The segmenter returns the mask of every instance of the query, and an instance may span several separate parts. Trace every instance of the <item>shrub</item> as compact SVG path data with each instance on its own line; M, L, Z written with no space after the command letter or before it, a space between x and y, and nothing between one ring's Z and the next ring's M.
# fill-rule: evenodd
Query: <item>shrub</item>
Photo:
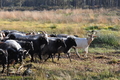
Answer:
M119 46L120 40L119 42L120 37L116 37L115 35L111 34L107 35L109 34L105 35L107 34L102 34L100 35L93 41L91 45L93 47L97 47L95 46L100 47L104 47L102 46L106 47L110 47L108 46L113 47L115 48L120 46L120 44Z
M99 27L97 26L90 26L84 29L87 30L95 30L93 29L98 30L99 30Z

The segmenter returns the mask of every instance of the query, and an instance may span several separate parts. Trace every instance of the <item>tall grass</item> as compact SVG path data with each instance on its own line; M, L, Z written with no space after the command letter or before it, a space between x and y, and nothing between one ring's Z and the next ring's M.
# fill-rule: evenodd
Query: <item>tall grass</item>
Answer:
M8 19L14 21L21 21L30 20L39 21L43 23L52 23L50 22L55 23L72 23L70 22L75 23L92 23L90 22L95 23L108 23L119 24L120 20L119 21L120 16L116 14L119 12L115 11L112 11L108 9L99 9L95 10L87 9L63 9L65 10L61 9L57 9L59 10L54 10L46 11L48 10L40 11L0 11L0 19Z

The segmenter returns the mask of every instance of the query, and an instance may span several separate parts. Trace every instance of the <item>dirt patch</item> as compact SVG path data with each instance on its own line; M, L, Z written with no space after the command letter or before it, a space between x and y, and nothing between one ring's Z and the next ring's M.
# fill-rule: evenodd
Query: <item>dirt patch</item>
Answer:
M116 70L115 71L120 71L119 65L120 67L120 61L118 57L117 58L114 56L112 56L112 57L106 54L107 55L99 55L101 54L97 55L93 54L89 54L87 58L84 57L84 55L80 55L80 59L76 54L71 54L72 63L68 61L70 60L69 59L66 55L62 54L64 55L61 55L61 57L59 61L57 61L57 55L55 59L56 63L52 63L52 61L50 58L47 62L43 63L36 63L34 62L35 65L38 65L34 67L40 68L39 64L40 65L44 66L44 68L48 70L50 69L51 70L61 69L59 70L63 69L64 70L69 69L67 70L72 69L79 71L77 72L81 71L79 72L83 71L83 72L87 71L92 72L90 71L95 72L100 72L104 70L106 66L113 69L113 71L115 70L113 68L114 66ZM1 77L7 76L6 73L2 73L4 74L0 74ZM29 62L27 59L26 61L26 62L25 66L26 65L32 62ZM17 76L22 74L18 74L18 75L14 73L12 75L12 72L11 75ZM2 69L2 65L0 68L0 72ZM112 58L115 58L115 60L112 60ZM34 71L37 71L37 69L34 69ZM109 53L112 54L114 53ZM22 70L21 72L23 72ZM115 66L114 65L115 63Z
M94 58L99 59L111 59L109 57L102 55L97 55L99 56L95 56Z

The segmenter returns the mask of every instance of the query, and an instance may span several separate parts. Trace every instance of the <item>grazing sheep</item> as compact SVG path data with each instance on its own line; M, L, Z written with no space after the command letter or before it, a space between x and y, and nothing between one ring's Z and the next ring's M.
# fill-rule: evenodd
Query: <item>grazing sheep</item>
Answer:
M29 51L33 51L34 50L33 43L32 41L28 41L16 40L21 46L24 50L24 55L23 59L25 59L28 54L29 56ZM31 57L30 56L30 58L31 58Z
M9 44L4 42L0 42L0 46L1 52L2 53L1 58L2 60L1 61L3 65L3 66L2 74L4 72L5 66L4 65L7 64L7 76L9 71L8 72L9 67L9 64L14 64L19 62L17 61L20 61L21 64L22 60L21 56L22 56L17 50L15 47ZM4 55L2 58L3 53ZM19 60L19 59L20 59L21 60ZM14 65L13 66L14 68Z
M5 43L6 43L11 46L12 46L15 51L16 49L16 51L19 56L20 61L21 63L24 56L24 51L21 46L17 41L13 40L6 40Z

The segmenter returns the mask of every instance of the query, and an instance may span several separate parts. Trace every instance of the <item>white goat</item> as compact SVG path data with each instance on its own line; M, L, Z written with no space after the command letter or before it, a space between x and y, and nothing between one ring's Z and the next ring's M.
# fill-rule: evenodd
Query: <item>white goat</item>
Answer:
M85 51L85 55L83 56L87 57L88 51L88 49L91 43L94 39L96 36L95 37L96 32L94 31L92 31L92 34L88 35L90 37L86 38L82 38L76 37L75 39L77 46L72 48L77 52L75 53L79 56L77 57L80 57L78 53L78 49L83 49Z

